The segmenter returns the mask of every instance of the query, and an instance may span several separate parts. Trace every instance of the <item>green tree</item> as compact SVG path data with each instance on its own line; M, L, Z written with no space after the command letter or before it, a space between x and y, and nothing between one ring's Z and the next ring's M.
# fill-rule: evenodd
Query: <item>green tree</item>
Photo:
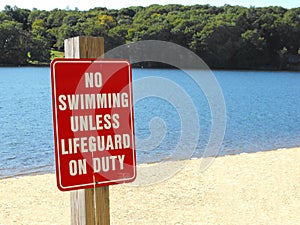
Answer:
M47 29L45 26L45 22L41 19L37 19L32 23L31 34L29 50L29 54L30 60L34 61L45 62L49 62L50 60L50 46L51 40L47 37L49 37Z
M0 64L25 64L29 61L36 61L45 62L49 60L49 51L52 47L57 50L63 50L64 40L71 37L80 35L91 36L101 36L105 38L105 49L108 50L119 45L135 41L152 39L170 41L190 49L203 58L210 67L215 68L288 68L289 58L297 62L300 50L300 8L290 9L285 9L281 7L274 7L250 8L226 5L219 7L204 5L183 6L174 4L168 5L152 5L148 7L131 7L118 10L99 7L91 9L87 11L55 9L51 11L33 9L32 11L15 7L6 6L0 14L1 35L0 33L1 50L4 54L1 58Z
M27 64L27 59L28 48L27 37L28 37L24 31L23 33L22 24L14 21L8 21L6 20L1 22L0 27L0 52L1 50L0 59L0 65L23 65Z

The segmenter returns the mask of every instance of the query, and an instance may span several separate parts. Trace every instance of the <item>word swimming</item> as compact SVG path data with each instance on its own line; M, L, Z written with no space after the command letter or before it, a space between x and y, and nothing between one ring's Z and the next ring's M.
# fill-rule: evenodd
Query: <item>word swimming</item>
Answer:
M110 93L88 94L81 94L63 95L59 95L58 100L59 104L58 105L59 110L63 111L68 109L71 110L78 110L93 109L116 108L124 108L129 107L129 103L128 94L129 93L123 92L119 93Z
M77 154L78 152L85 153L99 151L115 150L122 149L127 149L131 147L131 142L130 135L128 134L114 134L116 135L97 136L68 138L67 140L63 139L60 140L60 147L62 155Z

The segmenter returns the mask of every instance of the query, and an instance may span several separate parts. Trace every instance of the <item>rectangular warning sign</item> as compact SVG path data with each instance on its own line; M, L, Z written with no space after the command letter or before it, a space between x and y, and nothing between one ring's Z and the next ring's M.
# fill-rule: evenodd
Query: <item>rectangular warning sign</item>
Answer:
M89 188L133 181L136 176L136 164L134 130L133 100L132 91L132 71L130 63L125 60L105 60L83 59L57 59L51 62L51 75L54 129L56 168L57 185L60 190L65 191L79 189Z

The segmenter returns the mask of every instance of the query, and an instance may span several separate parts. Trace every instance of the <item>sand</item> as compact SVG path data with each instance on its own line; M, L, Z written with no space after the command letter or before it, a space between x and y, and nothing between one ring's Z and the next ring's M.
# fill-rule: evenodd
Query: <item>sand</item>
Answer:
M216 158L212 165L203 172L199 171L200 159L194 160L188 160L184 169L168 180L157 184L139 187L127 185L110 186L111 224L213 224L231 225L252 224L293 225L300 224L300 148L293 148L247 154L235 155ZM0 180L0 225L21 224L31 225L36 224L54 224L65 225L70 224L70 212L69 199L70 193L57 191L54 174L46 174Z

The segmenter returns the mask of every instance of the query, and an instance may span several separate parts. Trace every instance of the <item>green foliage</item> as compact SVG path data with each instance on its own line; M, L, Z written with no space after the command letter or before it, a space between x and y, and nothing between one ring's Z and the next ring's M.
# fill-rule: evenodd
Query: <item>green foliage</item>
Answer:
M62 52L54 50L50 50L50 56L51 54L50 60L52 60L56 58L64 58L64 52Z
M0 27L0 65L22 65L26 64L27 56L27 52L28 50L26 41L27 41L26 37L26 33L22 30L22 24L14 21L12 21L5 20L1 22Z
M206 5L185 6L173 4L164 6L158 5L152 5L148 7L132 7L115 10L98 7L87 11L55 9L51 11L33 9L32 11L15 7L7 6L0 13L0 48L1 52L0 65L22 65L34 62L45 63L56 57L58 52L62 52L65 39L75 36L101 36L105 38L105 49L107 50L129 42L152 39L170 41L190 49L197 54L212 68L238 68L247 69L270 68L287 68L300 57L300 8L291 9L287 10L281 7L248 8L237 6L225 5L221 7L217 7Z

